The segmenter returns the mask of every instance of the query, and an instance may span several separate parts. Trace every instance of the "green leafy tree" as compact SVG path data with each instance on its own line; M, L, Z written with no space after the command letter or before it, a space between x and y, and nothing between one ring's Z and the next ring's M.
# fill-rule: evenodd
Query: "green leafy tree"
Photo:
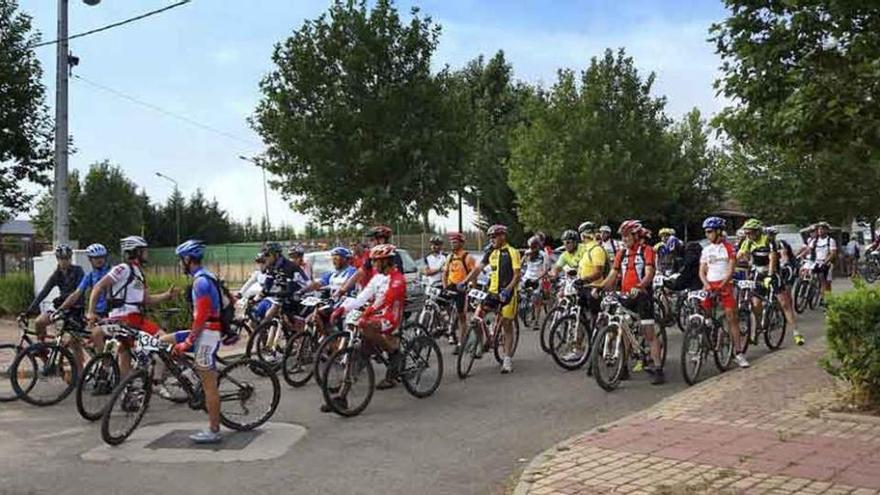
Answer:
M76 200L70 202L74 205L77 219L77 238L82 246L92 243L98 242L110 247L117 245L120 238L141 232L142 224L141 196L133 182L127 178L119 167L111 165L107 160L91 165L82 183L82 191Z
M716 117L716 122L732 141L730 153L737 187L738 198L748 209L778 211L786 207L796 217L815 219L819 216L842 223L858 216L879 213L875 198L880 182L880 93L877 82L880 77L880 5L876 2L783 2L772 0L724 0L730 12L726 20L711 27L712 38L722 59L722 76L716 83L719 93L736 102ZM755 190L773 193L760 196ZM753 186L746 188L751 174Z
M52 125L45 102L45 88L41 81L42 69L32 47L40 38L38 33L32 31L32 17L18 11L16 0L0 0L0 223L29 206L34 196L23 187L28 182L48 186L49 180L46 173L52 166Z
M444 211L452 205L451 183L460 147L453 107L447 96L448 76L431 74L431 57L437 45L440 28L414 8L408 24L402 20L390 0L378 0L369 11L365 0L335 1L327 14L305 22L291 37L276 46L272 59L276 67L261 81L262 99L251 122L268 147L258 162L279 179L272 183L299 210L313 215L320 223L392 221L402 217L420 217L430 209Z
M50 241L53 239L54 214L54 196L51 189L40 196L36 204L35 213L32 219L38 238ZM69 221L70 237L74 239L80 239L78 228L79 222L75 205L77 204L81 193L80 188L79 174L78 170L72 169L68 176L68 195L70 204Z

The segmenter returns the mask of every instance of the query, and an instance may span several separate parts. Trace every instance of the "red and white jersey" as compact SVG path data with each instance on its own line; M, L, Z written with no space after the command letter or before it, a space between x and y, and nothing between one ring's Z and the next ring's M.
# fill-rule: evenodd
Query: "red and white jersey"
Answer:
M710 243L702 250L700 262L708 266L706 277L709 282L719 282L724 280L728 274L729 265L730 259L735 259L736 255L732 245L724 239L720 242L714 243Z
M373 301L365 312L365 316L374 315L380 315L393 322L395 326L402 321L406 295L406 280L402 273L394 267L388 274L376 273L364 289L356 297L361 306L369 301Z

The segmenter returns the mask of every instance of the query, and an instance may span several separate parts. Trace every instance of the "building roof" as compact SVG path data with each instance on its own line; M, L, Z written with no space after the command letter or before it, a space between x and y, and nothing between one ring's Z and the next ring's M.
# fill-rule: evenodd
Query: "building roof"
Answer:
M33 225L30 221L24 220L12 220L8 222L0 225L0 235L29 236L35 236L35 230Z

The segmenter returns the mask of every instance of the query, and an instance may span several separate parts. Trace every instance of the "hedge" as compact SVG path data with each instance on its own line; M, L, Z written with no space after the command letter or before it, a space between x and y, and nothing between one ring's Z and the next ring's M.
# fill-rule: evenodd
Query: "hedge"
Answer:
M31 274L24 272L15 272L8 274L0 279L0 316L5 316L16 315L24 311L33 299L34 291L33 279Z

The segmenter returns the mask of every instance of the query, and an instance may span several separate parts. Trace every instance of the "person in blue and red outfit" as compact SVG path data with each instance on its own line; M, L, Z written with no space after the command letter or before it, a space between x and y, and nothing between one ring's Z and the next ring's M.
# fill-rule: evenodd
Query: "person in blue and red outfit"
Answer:
M176 332L166 338L176 344L172 352L177 355L187 352L194 352L195 368L201 380L209 422L209 429L190 436L191 440L198 444L207 444L218 443L223 439L219 432L220 422L220 403L218 389L218 375L216 363L216 357L221 341L221 331L220 312L222 302L218 279L201 264L206 249L201 240L189 240L176 247L176 254L180 259L184 271L193 278L192 291L193 316L191 329Z

